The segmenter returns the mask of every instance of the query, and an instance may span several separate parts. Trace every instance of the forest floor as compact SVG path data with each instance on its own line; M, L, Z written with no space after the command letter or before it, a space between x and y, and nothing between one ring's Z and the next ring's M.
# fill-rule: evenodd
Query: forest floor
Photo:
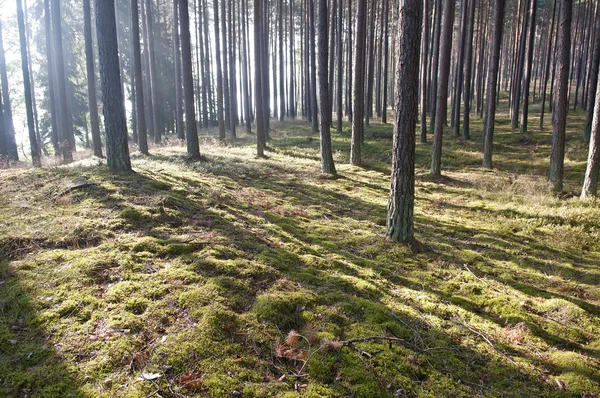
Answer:
M577 200L585 168L586 148L581 142L582 114L575 114L569 122L565 194L558 197L548 193L546 181L551 131L535 130L526 137L511 131L506 115L499 115L493 171L481 169L480 120L472 121L473 140L465 141L445 134L442 180L428 179L430 144L417 144L416 223L417 251L384 239L390 173L392 126L375 123L367 130L363 168L348 166L350 131L332 135L339 178L328 178L319 173L319 139L305 122L274 123L267 159L256 159L252 136L244 134L235 144L223 145L206 138L200 146L206 162L187 163L183 146L152 148L152 156L133 155L134 173L113 175L96 159L83 159L70 166L0 170L0 396L19 397L209 397L377 397L558 396L597 397L600 390L600 202ZM81 183L91 183L86 189L67 190Z

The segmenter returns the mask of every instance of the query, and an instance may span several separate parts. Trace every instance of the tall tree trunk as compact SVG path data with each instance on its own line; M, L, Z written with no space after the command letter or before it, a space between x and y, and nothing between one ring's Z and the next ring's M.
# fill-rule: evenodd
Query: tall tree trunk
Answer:
M51 7L53 37L53 44L55 73L57 93L57 103L59 143L63 161L68 162L72 161L72 150L74 150L74 141L71 140L72 122L69 117L66 87L65 69L62 42L62 24L60 6L59 0L52 0Z
M437 99L434 135L432 154L431 175L435 178L441 177L441 160L443 136L443 130L445 122L444 114L447 108L448 96L448 84L450 68L450 61L452 50L452 42L455 1L445 1L444 6L443 21L441 33L439 80L437 95Z
M228 1L223 1L221 7L221 20L222 48L221 52L222 56L222 74L224 118L226 130L231 130L231 98L230 93L229 70L228 38L227 25L227 5Z
M484 157L483 166L487 168L492 168L493 135L495 127L496 105L496 95L499 63L505 13L505 0L497 0L494 9L494 27L492 41L492 45L489 70L490 70L490 77L488 81L488 89L484 128Z
M219 131L219 138L222 142L226 138L225 131L224 111L223 107L224 97L223 77L220 51L221 53L220 34L219 11L218 0L214 0L214 15L213 13L215 36L214 35L215 49L216 69L217 81L217 112Z
M44 155L48 155L48 154L41 136L37 106L36 101L35 84L36 80L34 74L33 63L30 55L28 58L28 66L30 77L32 104L32 110L34 119L35 133L39 149ZM26 45L27 53L31 55L31 46L30 45L32 35L31 26L28 20L28 10L27 1L23 0L23 9L26 38Z
M282 121L285 119L286 107L285 85L285 81L284 70L285 66L284 55L284 46L283 27L285 23L283 16L283 0L279 0L279 16L278 20L279 34L279 87L280 96L279 99L280 100L279 113L279 120Z
M309 16L310 20L309 24L310 34L309 36L311 41L309 45L310 59L310 92L311 102L312 124L313 132L317 132L319 127L318 117L317 92L316 62L316 54L314 42L316 37L315 28L315 17L314 2L318 0L308 0L309 8Z
M433 36L433 54L431 71L430 90L431 96L430 100L431 106L430 129L434 131L435 125L435 121L437 113L436 106L437 108L437 95L439 71L440 40L441 36L441 32L442 10L444 2L441 0L436 0Z
M364 133L364 122L365 86L364 82L365 62L366 28L366 10L367 0L357 0L357 9L355 41L355 54L354 81L353 109L352 122L352 136L350 161L352 165L361 166L361 149Z
M263 53L264 49L263 18L263 0L254 0L254 60L255 64L254 71L254 76L256 115L257 145L257 155L263 158L266 145L265 123L264 118L265 114L264 109L265 103L263 98L264 94L263 85L262 81L263 77L264 58Z
M475 19L475 12L476 0L470 0L469 4L468 27L468 31L466 39L465 69L464 90L464 104L463 127L462 135L463 139L470 139L470 117L472 97L472 77L473 55L473 42Z
M228 10L229 28L229 62L230 64L228 70L229 70L230 98L230 112L231 134L232 139L235 140L237 137L236 129L239 121L238 108L236 66L235 50L236 48L235 25L234 21L235 7L236 2L232 1Z
M297 115L296 94L296 69L295 46L295 37L294 4L294 0L289 0L289 16L290 20L289 33L289 38L290 42L289 53L290 73L289 78L289 100L290 116L295 119Z
M14 126L11 102L9 92L7 70L6 65L2 31L2 24L0 20L0 71L1 89L3 97L4 106L3 108L4 124L5 138L9 157L13 160L18 161L19 159L18 151L16 143Z
M428 82L429 72L428 67L428 62L429 56L428 52L429 48L429 33L430 29L429 24L429 12L430 0L423 0L423 18L422 27L423 31L422 35L421 66L421 96L420 100L421 124L421 130L420 139L421 143L425 143L427 140L427 112ZM396 51L400 51L397 47Z
M535 40L536 11L537 9L537 0L532 0L530 1L528 42L527 49L527 55L525 61L526 62L525 66L523 84L522 110L521 117L521 133L527 133L528 125L529 95L533 61L533 55Z
M318 0L318 29L319 77L318 81L319 85L319 107L320 113L319 117L320 125L321 168L324 173L332 174L336 174L336 171L333 159L330 127L330 118L331 114L330 107L330 96L328 74L329 67L328 28L328 17L327 0Z
M188 0L179 0L180 22L180 35L182 62L185 111L186 138L187 152L190 159L195 160L200 160L200 156L196 121L194 99L191 44L189 9L188 8Z
M132 37L133 57L133 67L135 75L134 80L135 87L134 91L136 98L136 106L135 110L138 127L138 145L141 153L148 156L147 128L144 101L142 70L141 53L139 22L139 13L138 0L131 0Z
M33 112L33 105L31 85L31 81L29 71L29 56L27 50L27 43L25 31L25 26L23 10L21 0L17 0L17 15L21 54L21 63L23 75L27 121L32 162L35 167L41 167L41 156L39 146L37 140L35 128L35 122Z
M565 135L568 99L569 65L571 42L572 0L563 0L560 2L558 38L556 62L556 76L557 80L554 92L554 106L552 116L553 131L552 148L550 159L550 164L549 181L552 190L556 192L562 191L563 185L564 167Z
M461 4L461 18L460 31L459 46L457 49L457 65L455 81L453 105L454 104L452 120L453 120L453 131L455 136L460 136L460 119L461 101L463 84L464 68L464 62L466 47L465 43L467 39L467 33L469 3L476 1L474 0L463 0Z
M343 42L342 38L343 32L343 0L339 0L337 27L337 52L336 56L337 66L337 98L336 96L337 106L336 112L337 120L337 133L342 134L343 108L343 83L344 79L343 60Z
M48 92L48 99L49 103L51 124L50 125L51 130L50 134L55 156L60 158L61 154L59 143L58 132L58 126L56 106L55 87L55 75L54 68L52 39L53 35L52 30L52 24L50 12L50 0L44 0L44 15L46 55L47 78ZM0 52L0 58L2 55L1 50ZM8 142L8 135L7 137L7 144Z
M86 57L86 64L88 91L88 100L90 116L90 121L92 137L92 142L94 155L98 157L103 157L102 150L102 144L100 134L97 99L96 84L96 79L93 48L92 37L91 14L90 0L83 0L84 24L85 51Z
M546 56L545 67L544 80L542 85L541 102L540 125L539 123L540 129L543 129L546 100L546 94L548 81L549 79L551 63L551 59L553 51L553 47L552 45L553 39L552 39L554 30L556 10L556 0L554 0L553 3L552 21L548 31L548 47Z
M596 196L597 192L600 166L600 90L596 87L596 95L594 107L594 114L592 123L587 166L581 195L581 199L583 200L591 196ZM600 81L597 77L596 80L596 85ZM592 108L592 103L590 103L590 108Z
M152 106L151 110L152 114L154 130L154 142L158 144L161 142L163 129L160 122L160 112L158 96L157 63L156 65L156 52L154 39L153 14L152 0L145 0L145 12L147 31L146 39L149 58L150 93L152 100Z
M248 61L247 46L246 23L246 19L245 15L247 14L246 0L242 0L242 55L243 53L242 62L243 89L245 113L246 117L245 120L246 132L251 134L251 124L252 120L251 113L252 104L251 97L249 91L249 82Z
M596 99L599 68L600 64L600 12L597 12L596 15L594 45L592 57L593 58L590 70L590 76L588 92L588 104L589 104L586 115L586 123L584 129L584 140L587 144L590 140L593 120L595 113L595 108L594 104Z
M97 38L99 58L99 67L102 92L103 109L106 137L107 166L111 169L117 171L131 171L131 165L128 145L127 124L124 109L119 61L114 0L95 0Z
M420 39L421 34L422 4L421 0L400 0L398 20L398 30L395 56L398 61L396 73L396 90L395 107L396 111L394 133L391 185L388 205L387 226L387 237L395 241L411 243L414 239L415 161L415 132L418 119L418 111L419 93L418 88Z
M186 133L185 135L183 116L182 75L182 64L180 46L179 19L178 2L179 0L173 0L173 52L174 64L175 86L175 113L176 119L175 121L177 137L180 139L185 139Z

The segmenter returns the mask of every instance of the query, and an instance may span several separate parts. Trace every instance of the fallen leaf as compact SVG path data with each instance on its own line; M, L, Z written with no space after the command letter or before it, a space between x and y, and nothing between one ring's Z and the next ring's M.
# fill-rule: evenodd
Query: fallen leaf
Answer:
M138 380L144 380L148 381L155 380L163 376L159 373L154 373L142 372L142 373Z

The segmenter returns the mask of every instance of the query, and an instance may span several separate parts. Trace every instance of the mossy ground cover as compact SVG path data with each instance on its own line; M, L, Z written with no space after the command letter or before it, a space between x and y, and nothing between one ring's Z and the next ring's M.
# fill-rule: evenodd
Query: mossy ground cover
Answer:
M526 136L510 131L507 115L499 115L494 171L480 169L481 120L472 121L473 139L467 142L446 133L442 181L428 179L430 144L417 145L416 232L420 244L415 250L384 240L391 153L391 126L373 123L367 132L363 168L348 167L350 128L333 136L339 178L328 178L319 173L318 138L304 122L274 123L267 159L256 159L250 134L227 146L205 139L201 148L207 162L187 163L183 146L154 148L150 157L134 154L134 173L112 175L96 160L83 160L71 166L0 171L0 396L88 397L211 396L276 397L531 396L596 396L600 391L600 207L597 201L582 203L576 198L585 168L586 147L580 142L583 114L574 114L570 119L566 165L566 194L557 197L547 192L546 178L551 132L534 129ZM59 195L77 181L94 182L93 186ZM375 336L390 338L344 344L349 340Z

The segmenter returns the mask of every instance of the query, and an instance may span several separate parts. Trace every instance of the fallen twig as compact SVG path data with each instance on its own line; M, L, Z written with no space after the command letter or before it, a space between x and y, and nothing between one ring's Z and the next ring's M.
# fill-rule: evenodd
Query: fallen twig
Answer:
M70 187L55 196L55 200L63 196L76 190L83 189L95 186L97 186L100 184L88 182L86 183L78 184Z

